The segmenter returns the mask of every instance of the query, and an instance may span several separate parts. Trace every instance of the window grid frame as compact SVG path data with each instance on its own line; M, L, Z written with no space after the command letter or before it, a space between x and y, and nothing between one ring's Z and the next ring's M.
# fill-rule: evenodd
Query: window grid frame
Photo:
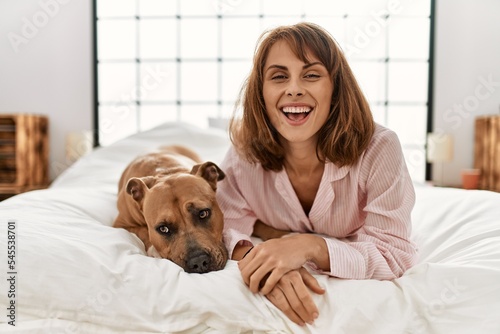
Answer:
M100 64L113 63L126 63L135 65L137 88L141 83L141 65L149 63L175 63L177 92L175 101L167 100L143 101L140 90L136 93L137 99L130 101L136 108L136 132L141 132L141 106L176 106L176 120L180 122L182 115L182 106L210 105L216 107L218 117L222 117L224 107L234 107L237 96L231 101L224 100L222 83L223 63L228 62L251 62L253 54L245 58L223 57L222 42L223 29L222 27L224 19L258 18L261 26L265 19L272 18L285 18L289 15L266 15L263 11L263 0L259 1L259 14L227 15L219 13L214 9L214 15L181 15L181 0L177 0L177 13L173 15L140 15L140 0L135 0L135 10L137 15L125 16L98 16L97 9L97 0L93 0L94 22L94 101L95 107L94 115L95 133L94 138L96 146L100 146L100 139L99 132L100 126L99 111L100 107L119 105L121 101L100 101L98 93L98 68ZM384 97L382 100L370 101L370 105L376 107L383 107L384 119L384 124L388 123L389 114L388 110L390 106L425 106L427 110L427 133L432 130L432 90L433 56L434 15L435 5L434 0L429 0L430 8L430 15L395 15L387 14L380 17L386 22L393 17L400 19L409 18L429 18L430 31L429 42L429 54L427 58L389 58L390 47L389 28L384 30L385 38L385 57L349 57L348 62L384 63L385 81ZM389 101L389 63L426 63L429 71L428 77L427 98L426 102L418 101ZM99 32L98 27L100 21L125 20L134 20L136 29L135 41L136 45L136 53L134 59L100 59L97 45ZM161 20L170 20L175 19L177 28L176 58L141 58L140 49L140 37L141 21L150 19ZM217 45L217 58L182 58L181 52L182 40L182 19L216 19ZM216 71L218 76L215 101L187 100L182 100L182 68L181 64L190 62L208 62L216 64ZM304 7L304 1L302 1L302 13L296 17L307 21L308 17L321 18L339 18L346 20L353 18L366 18L368 15L352 14L326 15L306 15ZM425 143L423 147L416 144L402 144L403 150L426 149ZM426 162L425 180L430 179L430 166Z

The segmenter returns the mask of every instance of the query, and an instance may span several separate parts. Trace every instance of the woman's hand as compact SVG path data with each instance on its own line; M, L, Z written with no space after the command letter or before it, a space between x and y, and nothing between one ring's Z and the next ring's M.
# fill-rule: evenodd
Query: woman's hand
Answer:
M324 253L328 259L328 252L326 248L326 244L322 238L309 234L300 234L294 236L283 238L269 240L255 246L238 264L243 280L249 287L251 291L255 293L259 291L266 296L287 272L301 268L308 261L316 258L313 254L320 253Z
M325 292L314 277L304 268L290 271L281 277L279 281L275 286L265 297L270 301L279 309L291 320L301 326L307 323L311 324L318 317L319 313L317 307L314 302L308 288L319 295Z

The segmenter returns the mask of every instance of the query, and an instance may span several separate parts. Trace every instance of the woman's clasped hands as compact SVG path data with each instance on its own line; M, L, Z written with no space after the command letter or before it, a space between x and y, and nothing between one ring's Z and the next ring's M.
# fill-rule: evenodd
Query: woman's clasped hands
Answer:
M272 239L257 245L242 259L237 263L244 281L254 293L260 292L294 322L302 326L306 323L312 324L319 314L318 308L314 302L310 291L322 295L325 291L314 277L303 267L306 262L312 260L312 254L308 254L311 249L301 245L309 236L303 234L277 239Z

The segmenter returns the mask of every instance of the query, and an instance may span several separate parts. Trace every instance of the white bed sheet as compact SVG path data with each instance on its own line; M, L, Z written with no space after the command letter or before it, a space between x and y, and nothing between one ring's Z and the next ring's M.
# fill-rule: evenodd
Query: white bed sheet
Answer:
M420 249L420 262L398 279L392 281L346 280L316 276L327 291L324 296L314 296L321 313L315 324L301 328L290 321L263 296L251 293L242 281L236 263L229 260L224 270L205 274L187 274L169 260L146 257L142 244L134 234L110 227L117 213L116 202L117 183L123 169L135 156L168 144L183 144L192 147L205 159L220 163L229 144L226 134L216 130L204 130L184 124L169 123L97 150L77 162L57 179L49 189L31 192L16 196L0 203L0 247L2 275L7 274L7 221L16 221L18 261L16 295L16 328L7 324L8 289L6 277L0 283L0 308L4 310L0 318L0 332L27 333L381 333L500 333L500 194L486 191L475 191L417 186L417 203L413 212L414 238Z

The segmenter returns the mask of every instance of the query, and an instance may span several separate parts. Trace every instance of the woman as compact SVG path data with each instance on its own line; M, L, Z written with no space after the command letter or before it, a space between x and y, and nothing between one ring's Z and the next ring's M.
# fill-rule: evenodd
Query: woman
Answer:
M232 120L230 130L233 145L221 165L227 176L219 185L217 197L225 216L225 242L233 260L237 260L244 281L253 292L260 292L297 324L312 323L319 314L308 289L316 293L324 293L316 280L303 266L308 266L317 273L348 279L393 279L402 275L415 261L417 250L410 240L411 226L410 214L415 202L414 188L407 170L399 141L395 133L374 123L369 106L358 85L343 54L330 35L319 26L308 23L279 27L263 35L254 57L253 69L240 96L243 116ZM294 233L253 246L250 236L272 228L278 230L277 237L289 231Z

